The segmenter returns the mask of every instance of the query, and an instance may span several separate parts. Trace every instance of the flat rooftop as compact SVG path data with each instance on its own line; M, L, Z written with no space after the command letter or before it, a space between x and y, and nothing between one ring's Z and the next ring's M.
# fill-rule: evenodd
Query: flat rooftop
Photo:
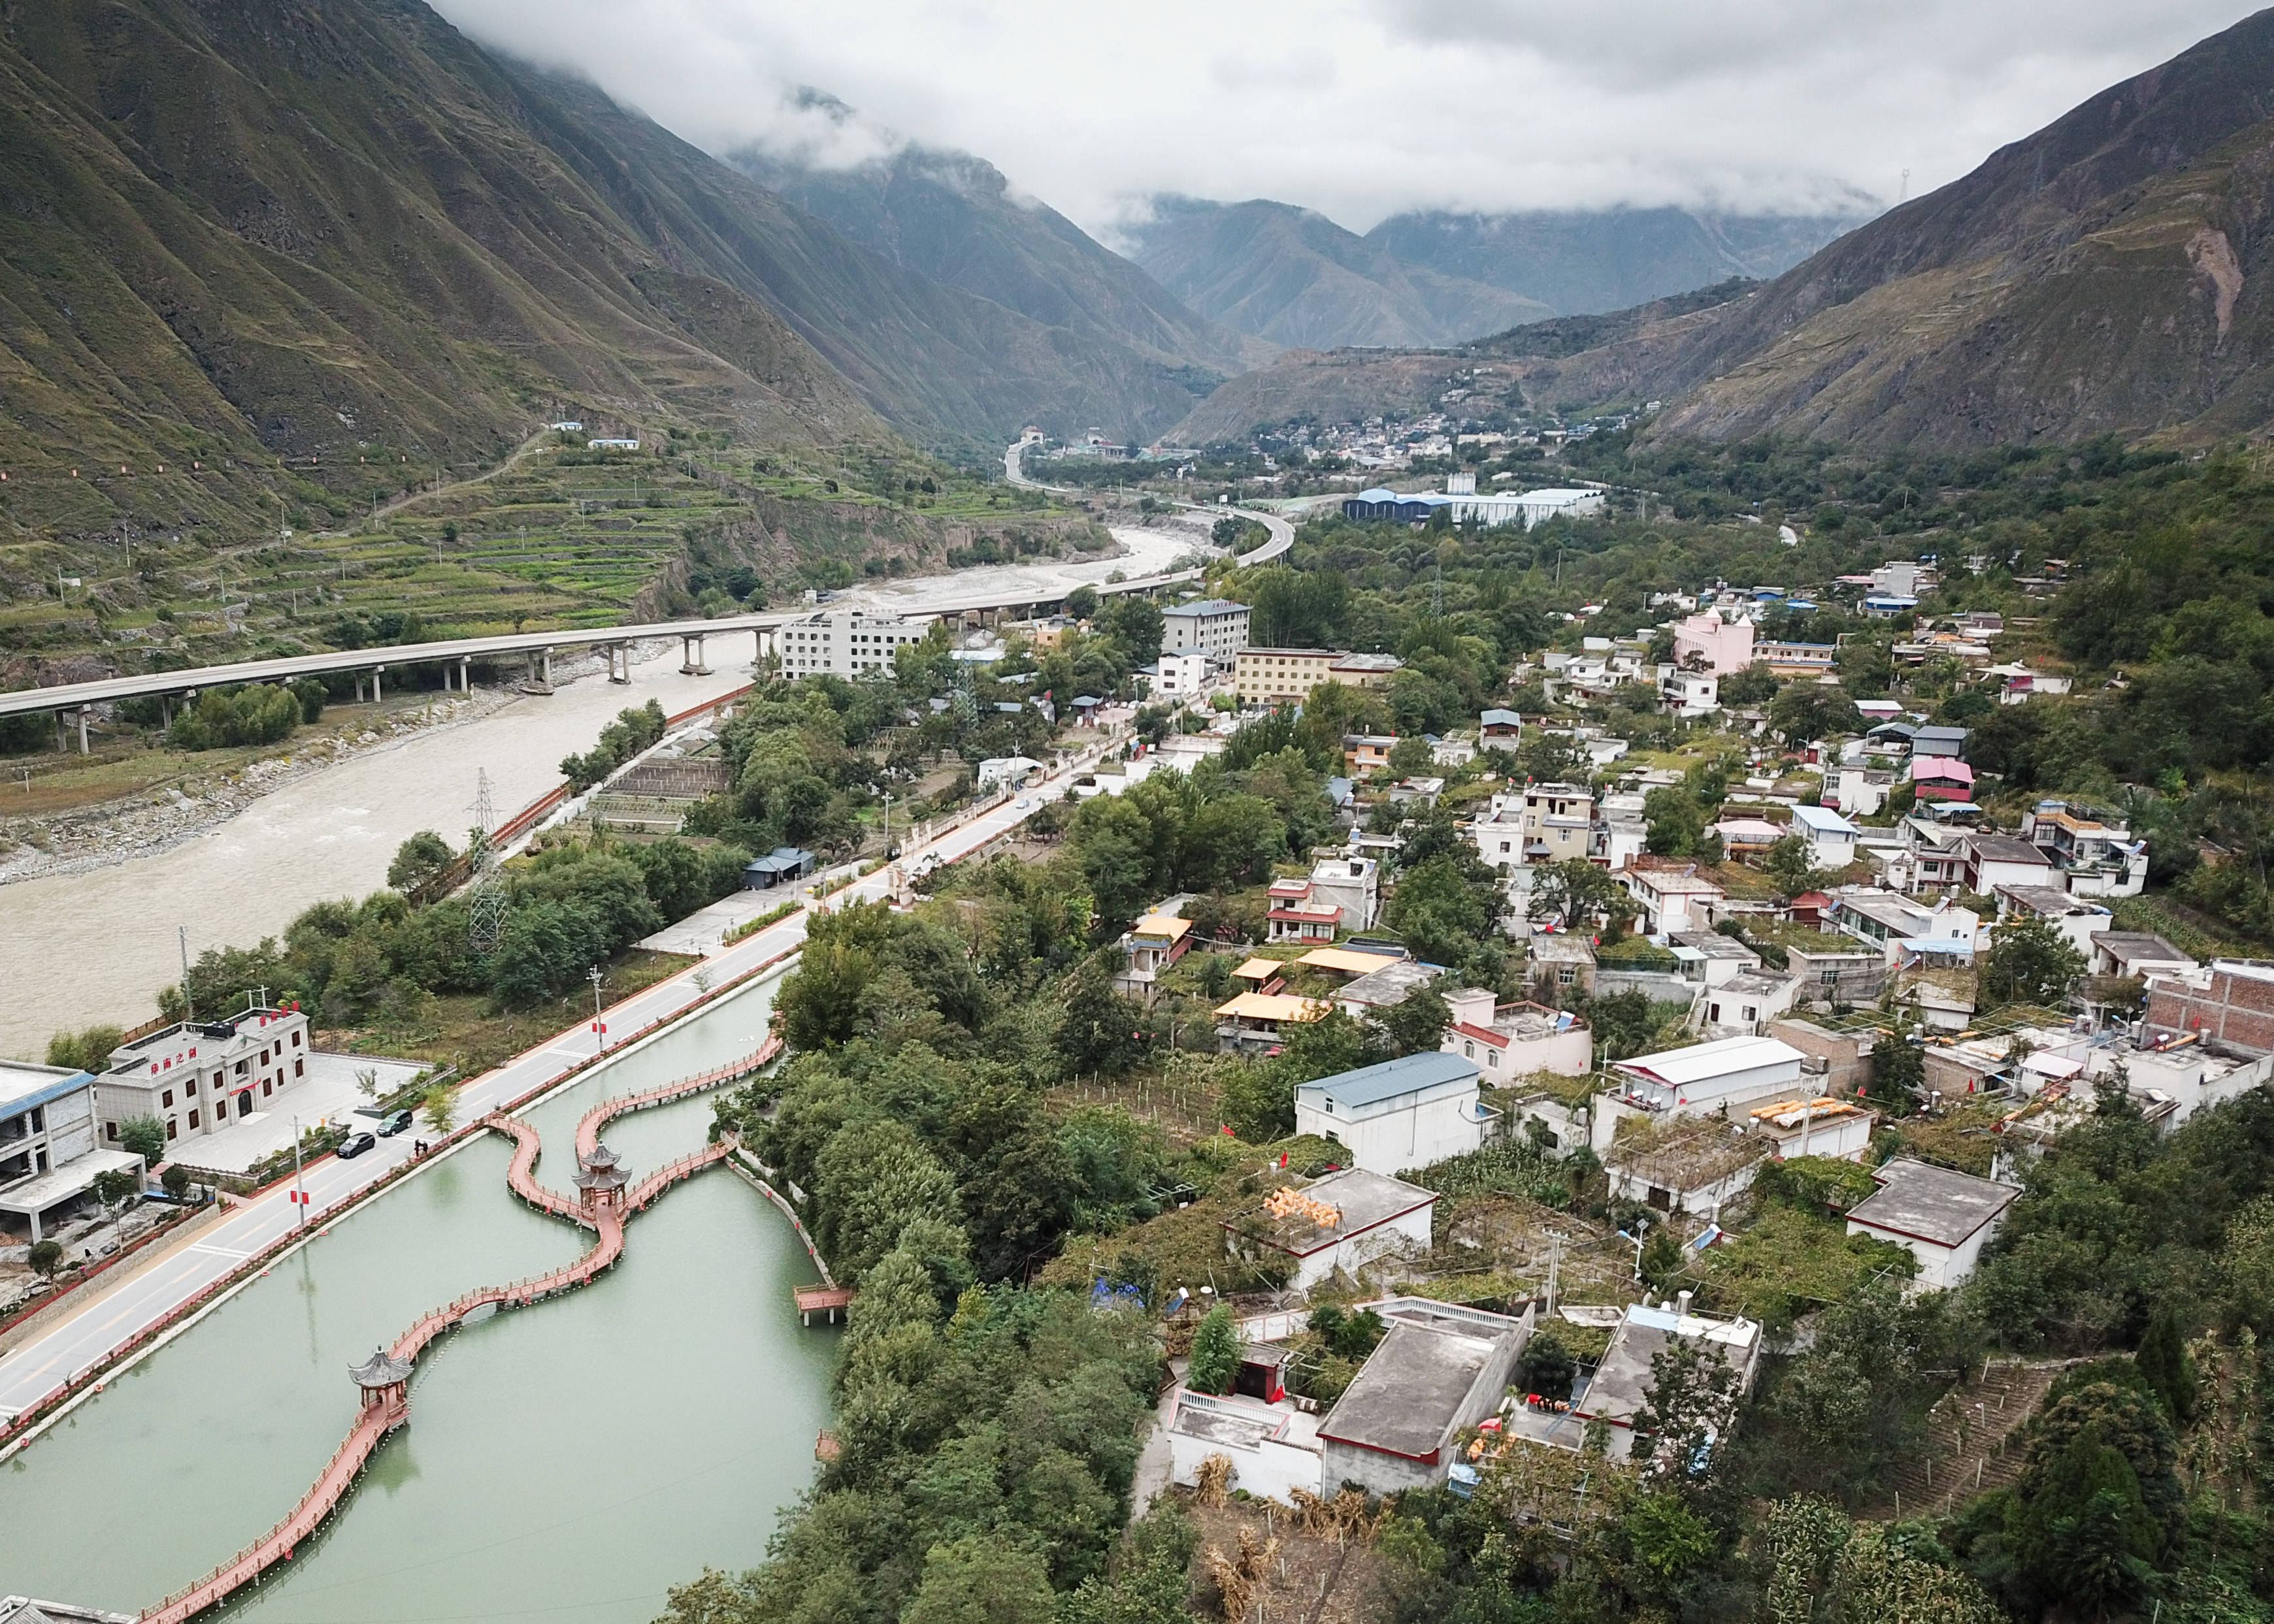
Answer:
M1410 959L1388 963L1359 976L1336 991L1337 1000L1375 1005L1394 1005L1446 973L1444 967Z
M1393 1320L1387 1334L1320 1427L1321 1440L1367 1447L1410 1458L1426 1458L1438 1451L1460 1413L1463 1403L1495 1352L1495 1340Z
M0 1116L11 1116L50 1101L93 1081L91 1074L69 1069L0 1060Z
M1947 1247L1961 1245L2005 1210L2022 1192L2019 1187L1899 1157L1877 1171L1882 1187L1849 1211L1849 1221Z

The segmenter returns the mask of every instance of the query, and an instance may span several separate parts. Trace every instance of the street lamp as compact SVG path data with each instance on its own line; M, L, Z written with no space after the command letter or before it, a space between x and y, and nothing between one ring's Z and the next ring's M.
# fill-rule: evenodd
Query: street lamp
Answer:
M603 1018L602 999L603 974L596 964L588 969L588 977L592 986L595 1002L595 1014L592 1025L596 1036L596 1054L605 1050L606 1040L606 1026Z

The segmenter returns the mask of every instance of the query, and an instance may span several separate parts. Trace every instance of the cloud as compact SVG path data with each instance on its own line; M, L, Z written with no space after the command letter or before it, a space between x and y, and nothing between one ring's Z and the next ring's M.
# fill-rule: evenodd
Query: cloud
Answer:
M1901 7L1841 0L1156 0L1156 5L1056 11L989 0L874 0L853 8L779 0L437 0L442 13L475 37L533 60L574 70L710 151L755 142L829 165L857 162L910 142L974 152L1086 227L1103 232L1163 192L1224 199L1270 197L1312 207L1359 230L1406 207L1507 209L1664 204L1782 212L1849 207L1858 192L1892 202L1908 169L1912 196L1952 179L2105 85L2155 64L2235 19L2232 1L1916 0Z

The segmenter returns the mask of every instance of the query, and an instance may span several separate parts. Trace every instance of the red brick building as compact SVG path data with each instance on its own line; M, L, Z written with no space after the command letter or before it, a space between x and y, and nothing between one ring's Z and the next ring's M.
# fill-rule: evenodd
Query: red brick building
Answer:
M2150 977L2143 1035L2153 1037L2194 1034L2207 1043L2255 1056L2274 1052L2274 963L2223 959L2187 975L2158 975Z

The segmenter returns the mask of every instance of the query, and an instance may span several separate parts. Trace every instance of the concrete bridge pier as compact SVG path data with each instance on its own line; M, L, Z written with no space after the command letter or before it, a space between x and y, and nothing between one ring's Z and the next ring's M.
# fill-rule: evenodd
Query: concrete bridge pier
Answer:
M683 661L680 674L702 676L711 674L704 659L704 635L700 633L682 634Z
M374 704L380 703L383 698L381 675L385 669L383 665L373 666L372 676L372 700Z
M59 710L56 712L58 751L68 749L67 717L76 726L79 752L83 756L90 753L87 727L88 709L81 707L72 710Z
M608 681L621 685L628 685L631 682L629 643L614 643L606 646L606 650L608 661Z
M471 657L462 657L459 665L459 691L463 694L471 694Z

